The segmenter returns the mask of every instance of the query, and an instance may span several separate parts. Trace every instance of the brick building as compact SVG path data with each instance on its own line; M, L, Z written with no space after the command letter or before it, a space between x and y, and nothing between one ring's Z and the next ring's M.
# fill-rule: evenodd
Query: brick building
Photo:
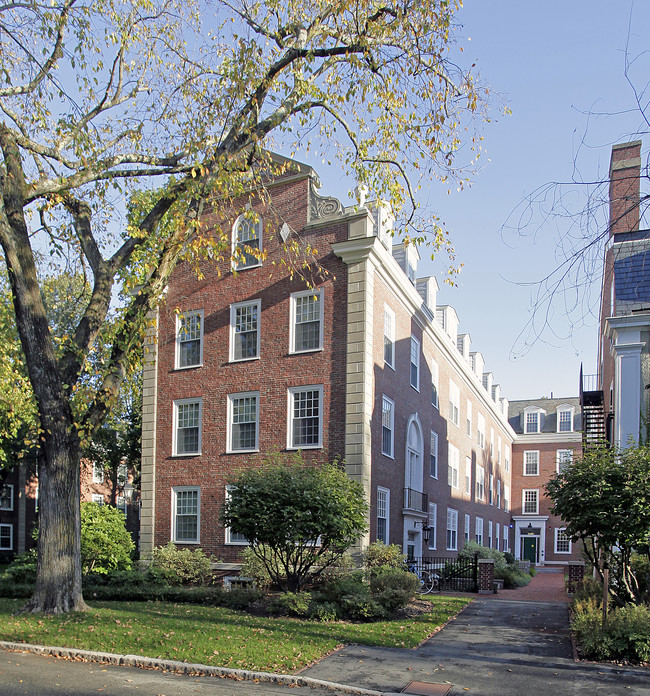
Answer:
M269 182L262 197L253 191L239 199L225 218L206 217L208 224L231 230L235 258L203 264L200 276L188 265L180 265L172 276L148 346L144 376L141 539L143 552L169 541L201 548L225 561L235 561L245 541L221 526L219 516L229 481L239 468L259 465L268 452L300 451L313 464L342 456L349 476L361 482L370 502L369 530L361 546L377 539L399 544L410 555L454 555L467 538L502 549L510 548L511 448L515 435L508 422L508 406L479 352L471 351L469 334L458 332L458 318L452 306L438 304L436 279L417 277L418 254L414 246L394 245L387 209L363 204L345 210L337 200L319 196L317 175L310 167L285 161L291 165L285 174ZM310 289L286 262L286 244L315 248L320 270L315 267ZM433 529L426 549L421 531L427 523Z
M511 401L509 405L509 421L517 436L513 446L512 475L513 498L512 503L513 547L515 558L539 565L566 565L569 561L580 560L580 547L565 536L563 520L551 514L551 500L546 496L544 486L549 479L571 463L572 459L582 452L582 421L579 397Z

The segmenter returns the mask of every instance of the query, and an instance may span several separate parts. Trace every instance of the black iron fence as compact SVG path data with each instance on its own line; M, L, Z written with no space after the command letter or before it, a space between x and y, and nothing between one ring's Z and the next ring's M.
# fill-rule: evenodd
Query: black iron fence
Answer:
M409 569L421 575L424 570L433 581L433 591L440 591L478 592L478 556L449 558L443 557L425 556L408 561Z

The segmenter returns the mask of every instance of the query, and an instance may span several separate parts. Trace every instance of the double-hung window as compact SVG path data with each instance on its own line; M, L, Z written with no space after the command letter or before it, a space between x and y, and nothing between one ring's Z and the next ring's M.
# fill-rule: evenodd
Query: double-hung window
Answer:
M228 451L235 452L256 451L258 447L259 419L259 392L228 394L228 410L229 444Z
M475 539L476 543L482 546L483 544L483 518L477 516L475 520Z
M187 312L177 315L176 324L176 369L200 366L202 362L203 310L199 311Z
M505 524L503 525L502 534L503 536L502 551L505 552L509 551L509 530L508 526Z
M465 518L464 525L464 542L470 542L471 524L471 519L470 514L465 514L464 517Z
M524 451L524 476L539 476L539 451Z
M5 551L9 551L13 550L13 524L0 524L0 550Z
M230 348L230 361L236 361L254 359L259 357L260 351L260 300L254 300L231 305Z
M419 391L420 367L420 342L415 336L411 336L410 355L410 383L412 387Z
M249 213L240 216L235 223L233 229L233 267L236 271L261 265L262 233L263 226L261 218L253 213Z
M492 548L493 544L493 521L489 519L488 524L488 533L487 544L488 548Z
M489 505L493 505L494 503L494 475L490 473L489 478L489 490L488 495L489 501Z
M322 431L323 389L322 385L290 388L288 392L288 411L289 417L288 448L295 449L318 448L322 446Z
M496 522L495 531L495 546L496 550L500 550L500 535L501 531L499 522Z
M496 504L498 509L502 508L501 507L501 480L497 479L496 483L497 487L496 494Z
M571 554L571 539L567 536L565 528L555 528L554 532L555 538L555 550L554 548L556 554Z
M200 486L179 486L172 488L172 540L177 543L190 544L199 543L200 537Z
M459 488L459 450L454 446L448 443L448 484L453 488Z
M178 400L174 402L174 430L173 455L198 455L201 451L201 428L202 400L198 398Z
M539 426L540 416L539 411L529 411L525 413L524 433L539 433Z
M384 309L384 363L394 369L395 365L394 359L395 329L395 313L385 304Z
M449 385L449 420L457 426L459 426L460 392L459 387L450 378Z
M430 477L437 479L438 477L438 434L431 430L430 455Z
M476 500L484 500L485 494L485 469L481 466L477 465L476 470Z
M472 402L469 400L467 400L466 405L466 435L471 438L472 430Z
M557 432L573 432L573 409L561 409L557 411Z
M524 489L522 492L522 510L523 514L539 514L539 489Z
M573 451L570 449L561 449L556 451L556 470L558 474L562 473L571 465L573 457Z
M431 371L432 393L432 405L437 408L439 408L439 367L437 362L432 359L431 362Z
M386 396L382 396L382 454L392 458L394 455L394 441L393 437L394 429L394 402Z
M7 511L13 511L13 494L14 486L11 484L5 484L0 490L0 510Z
M447 527L446 546L447 550L457 550L458 546L457 540L458 528L458 511L447 507Z
M510 472L510 449L507 445L505 449L504 463L504 467L506 472Z
M510 510L510 488L509 486L504 484L504 507L503 505L504 512L509 512Z
M377 541L381 541L385 544L389 544L389 521L390 499L390 490L378 486L377 493Z
M429 508L428 523L430 530L430 534L429 538L428 547L431 550L435 550L437 547L437 504L433 503L429 503Z
M477 438L478 444L481 449L485 449L485 436L486 428L485 417L480 413L478 413L477 418Z
M103 506L104 504L104 498L103 494L99 493L95 493L91 494L91 502L92 502L98 505Z
M465 457L465 494L471 496L471 479L472 465L472 461L471 457Z
M93 483L100 484L104 483L104 468L102 463L98 462L93 462L92 479Z
M291 353L297 353L321 350L323 346L323 302L322 291L311 290L292 294L291 299Z

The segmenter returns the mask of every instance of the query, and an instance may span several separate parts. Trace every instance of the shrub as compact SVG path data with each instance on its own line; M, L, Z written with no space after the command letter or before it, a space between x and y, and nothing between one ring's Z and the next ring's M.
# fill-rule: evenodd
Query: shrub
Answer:
M298 593L287 592L273 598L269 605L269 610L273 613L292 616L303 617L307 616L309 612L311 600L311 594L307 592L296 592Z
M504 568L495 568L494 578L504 579L504 588L513 588L522 587L528 584L531 579L530 575L521 571L515 566L507 566Z
M462 550L458 554L458 559L472 559L476 557L483 559L494 559L495 563L495 572L499 569L505 569L508 565L504 553L495 549L482 546L474 541L466 541Z
M574 600L572 626L584 655L589 658L599 660L610 660L632 662L650 662L650 608L643 605L628 605L624 607L610 609L606 625L602 626L602 610L597 601L593 599Z
M401 569L382 566L371 576L370 583L371 595L386 611L390 613L407 606L414 597L419 587L419 580L414 574Z
M168 584L173 586L184 585L196 585L212 583L212 575L210 558L200 549L179 549L170 541L166 546L158 547L153 550L151 569L155 575L159 576Z
M130 569L132 564L131 555L135 547L130 534L126 529L124 515L114 507L100 505L90 502L83 502L81 506L81 559L83 574L91 573L104 574L117 569L123 570Z
M312 601L309 608L309 618L315 621L324 622L336 621L338 617L338 608L336 604L329 602L324 602Z
M15 556L13 561L6 570L4 576L11 584L26 584L33 585L36 578L37 553L35 548Z
M269 588L272 584L271 576L267 568L259 556L254 553L250 547L246 547L241 553L242 565L241 575L245 577L250 577L254 579L256 586L263 588ZM280 566L280 562L278 558L268 561L274 563L273 576L282 574L282 570ZM271 555L264 554L265 559Z
M251 587L242 587L238 588L234 588L228 591L221 588L215 588L222 590L222 605L232 609L246 609L261 601L264 595L259 589Z
M401 568L405 565L406 556L398 545L394 544L387 545L380 541L376 541L369 545L363 556L363 564L368 568L382 567Z

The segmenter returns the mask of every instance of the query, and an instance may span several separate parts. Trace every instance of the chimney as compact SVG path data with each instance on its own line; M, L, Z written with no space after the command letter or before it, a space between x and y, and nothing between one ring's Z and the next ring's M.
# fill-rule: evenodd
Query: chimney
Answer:
M610 237L639 230L640 207L640 173L641 163L640 152L642 141L638 140L614 145L612 149L610 168Z

